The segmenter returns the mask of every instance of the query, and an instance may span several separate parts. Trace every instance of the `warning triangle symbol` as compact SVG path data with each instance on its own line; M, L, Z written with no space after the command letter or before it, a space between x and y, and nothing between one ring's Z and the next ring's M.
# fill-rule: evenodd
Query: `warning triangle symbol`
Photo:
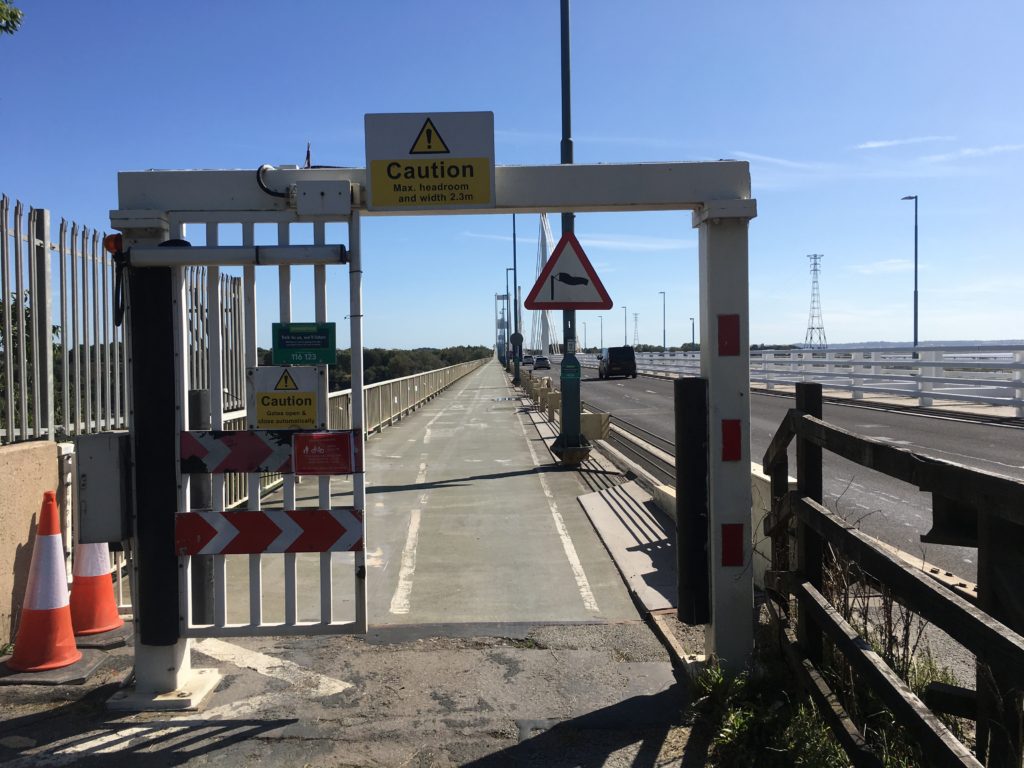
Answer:
M280 377L275 387L275 391L292 390L298 390L298 387L294 379L286 368Z
M408 154L445 154L450 153L450 150L434 126L430 118L427 118L419 132Z
M561 238L523 305L529 310L552 309L577 309L584 310L609 309L613 306L612 301L574 234L566 233Z

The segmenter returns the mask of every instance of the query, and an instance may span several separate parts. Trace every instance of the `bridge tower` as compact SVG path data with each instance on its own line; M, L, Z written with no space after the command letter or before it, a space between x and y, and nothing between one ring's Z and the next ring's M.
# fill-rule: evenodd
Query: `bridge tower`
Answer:
M639 343L638 330L638 313L633 313L634 319L634 323L633 346L637 347Z
M808 323L805 339L804 346L813 349L827 349L827 341L822 317L819 284L820 262L824 255L820 254L813 254L806 256L810 261L810 269L812 280L812 292Z

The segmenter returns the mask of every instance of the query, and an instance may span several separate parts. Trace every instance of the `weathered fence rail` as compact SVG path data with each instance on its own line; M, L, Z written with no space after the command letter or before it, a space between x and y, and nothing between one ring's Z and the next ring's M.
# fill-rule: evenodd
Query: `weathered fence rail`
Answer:
M772 537L772 569L768 579L777 606L772 612L785 627L783 645L855 765L877 765L879 761L821 674L826 640L889 708L895 718L917 742L930 765L1020 766L1022 743L1021 689L1024 682L1024 611L1017 586L1024 552L1024 483L928 457L835 427L822 420L822 385L800 383L796 389L796 408L788 413L764 456L764 470L772 479L772 510L765 521L765 533ZM976 690L958 689L939 691L960 702L956 714L973 716L977 723L976 756L950 732L932 710L922 702L823 595L828 553L846 558L872 581L891 591L897 601L924 620L938 626L978 658ZM822 450L909 483L933 495L933 530L922 539L978 547L979 577L977 606L910 566L822 505ZM788 447L795 438L797 457L797 491L788 490ZM789 628L790 595L796 600L796 632ZM795 536L795 564L791 546Z

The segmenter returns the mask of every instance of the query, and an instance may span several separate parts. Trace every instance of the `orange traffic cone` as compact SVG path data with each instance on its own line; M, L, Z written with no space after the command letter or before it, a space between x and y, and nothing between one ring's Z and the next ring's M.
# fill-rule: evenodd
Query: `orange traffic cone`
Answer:
M70 608L75 636L97 634L115 629L125 624L119 614L114 595L109 551L107 543L81 543L76 547L73 570L73 580L70 597Z
M12 669L23 672L36 672L69 666L83 657L77 649L73 634L56 496L55 492L47 490L44 494L30 568L27 587L13 654L7 664Z

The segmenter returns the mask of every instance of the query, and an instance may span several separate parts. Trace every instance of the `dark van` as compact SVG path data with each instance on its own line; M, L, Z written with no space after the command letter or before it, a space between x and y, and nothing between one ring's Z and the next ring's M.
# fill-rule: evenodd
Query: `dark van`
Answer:
M599 379L606 379L612 376L637 377L637 371L634 351L631 346L605 348L601 350L599 356Z

